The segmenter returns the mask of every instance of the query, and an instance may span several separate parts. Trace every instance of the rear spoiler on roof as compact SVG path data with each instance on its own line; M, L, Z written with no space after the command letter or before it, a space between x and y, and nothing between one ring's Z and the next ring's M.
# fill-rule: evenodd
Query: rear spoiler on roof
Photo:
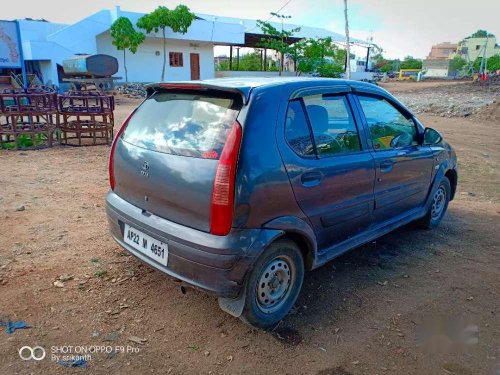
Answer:
M248 103L249 98L251 90L251 87L230 87L211 84L200 82L177 82L173 83L159 83L149 84L145 86L147 93L147 97L151 96L155 92L162 90L213 90L226 92L241 95L244 105Z

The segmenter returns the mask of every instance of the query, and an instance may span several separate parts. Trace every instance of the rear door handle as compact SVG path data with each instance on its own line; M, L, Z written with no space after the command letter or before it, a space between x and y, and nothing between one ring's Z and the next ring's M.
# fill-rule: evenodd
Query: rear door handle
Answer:
M389 160L388 160L380 163L380 171L384 173L386 173L392 171L393 167L393 162Z
M322 176L321 172L307 172L301 175L301 181L303 186L308 187L313 187L319 185L321 182Z

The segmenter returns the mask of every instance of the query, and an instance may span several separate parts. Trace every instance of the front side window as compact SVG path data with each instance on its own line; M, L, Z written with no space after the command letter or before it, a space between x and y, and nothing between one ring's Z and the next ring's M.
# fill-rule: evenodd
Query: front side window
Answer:
M320 94L308 96L303 98L307 113L309 118L313 133L319 158L332 156L338 154L356 152L361 150L358 132L345 95L339 95Z
M404 115L395 107L385 99L376 97L366 96L358 96L359 100L367 122L374 150L381 150L405 147L417 144L417 133L415 123Z
M285 138L292 149L300 156L313 156L315 154L310 132L302 106L301 100L294 100L289 103L286 119L285 128Z

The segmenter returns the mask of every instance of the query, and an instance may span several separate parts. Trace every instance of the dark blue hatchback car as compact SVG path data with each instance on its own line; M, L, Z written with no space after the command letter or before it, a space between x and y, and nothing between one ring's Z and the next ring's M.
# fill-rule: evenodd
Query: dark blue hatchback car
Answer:
M424 127L408 109L386 91L374 85L352 81L314 78L246 79L241 78L149 85L147 98L129 117L120 130L112 146L109 166L111 190L105 200L112 236L126 250L151 266L186 283L217 295L222 309L256 326L269 327L281 320L295 303L302 285L304 272L318 267L345 252L412 221L418 221L423 227L432 228L439 223L455 193L457 182L457 165L455 153L436 130Z

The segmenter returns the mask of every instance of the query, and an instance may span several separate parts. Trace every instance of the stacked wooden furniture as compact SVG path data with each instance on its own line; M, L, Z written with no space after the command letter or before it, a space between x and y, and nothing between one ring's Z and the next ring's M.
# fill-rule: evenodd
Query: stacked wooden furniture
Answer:
M42 87L37 87L26 90L6 89L0 92L0 147L5 143L13 144L13 147L17 149L19 137L30 137L32 142L32 147L47 146L52 146L53 139L58 125L58 120L57 93L53 90Z
M61 144L81 146L86 145L109 144L113 141L113 134L114 118L113 114L114 108L114 97L111 95L106 95L97 91L71 91L64 95L60 95L58 99L59 100L60 128L62 133L61 138Z

